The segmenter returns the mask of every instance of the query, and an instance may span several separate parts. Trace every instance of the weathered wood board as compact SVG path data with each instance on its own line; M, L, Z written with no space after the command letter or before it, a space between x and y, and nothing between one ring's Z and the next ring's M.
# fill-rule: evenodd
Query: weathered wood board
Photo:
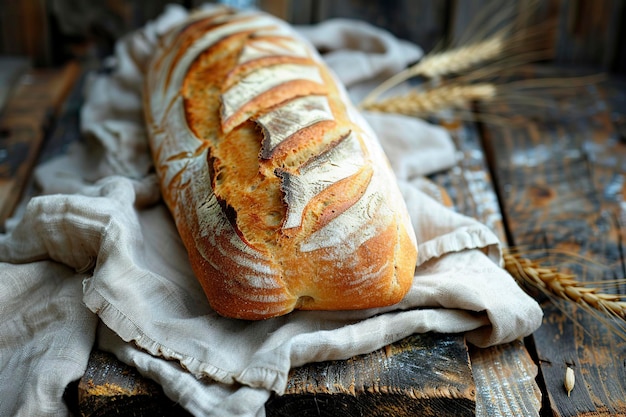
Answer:
M573 90L567 99L544 113L544 117L529 119L523 124L512 126L485 126L484 138L490 150L490 156L513 245L526 252L537 250L550 254L556 250L572 253L564 256L552 255L552 262L564 270L572 271L582 281L624 278L626 231L625 213L626 143L619 138L612 121L616 112L624 114L626 107L614 108L601 91L610 91L610 84L598 89L590 87ZM608 415L626 415L626 343L586 312L570 303L562 311L547 299L543 304L545 316L542 327L533 335L542 375L548 394L548 406L555 416ZM576 384L569 398L564 387L566 366L574 368ZM580 109L574 106L578 100L587 104ZM515 115L519 109L508 109ZM588 269L582 266L596 264Z
M493 416L540 416L542 393L536 381L538 369L530 354L523 340L513 342L483 349L470 346L470 354L475 384L479 387L477 401L476 415L488 417Z
M77 388L78 410L81 416L97 417L116 416L121 417L142 416L161 417L190 416L186 411L165 396L161 387L153 381L143 377L133 368L116 360L111 354L95 350L90 357L86 372L79 382Z
M272 397L266 405L267 417L308 416L363 416L382 417L387 416L406 417L418 415L427 417L444 416L475 416L475 389L471 369L468 365L467 347L459 335L444 335L428 333L414 335L372 353L347 360L317 363L294 369L290 374L287 390L284 395Z
M513 6L513 11L523 18L516 21L524 27L533 26L549 18L554 22L544 30L551 52L548 57L554 65L568 64L624 74L626 70L626 40L623 23L626 12L626 3L622 0L571 1L555 0L529 1L501 0L355 0L346 1L316 0L254 0L243 1L231 0L224 3L256 6L273 13L295 24L309 24L336 17L361 19L389 30L397 36L415 42L428 52L468 32L480 34L486 25L474 25L475 20L483 18L500 18L503 9ZM4 1L0 14L0 54L30 55L37 65L59 63L64 56L85 56L86 42L91 42L99 55L111 54L115 39L157 17L168 3L180 4L190 8L205 4L205 0L162 0L146 1L134 0L81 3L80 8L71 2L50 2L29 0L18 2ZM538 6L528 17L524 16L534 4Z
M468 351L462 336L429 333L409 337L370 354L358 356L344 361L331 361L312 364L291 370L286 394L273 397L266 403L266 415L271 416L399 416L474 416L476 390L468 360ZM96 350L91 355L86 372L76 386L77 409L83 417L108 416L155 416L186 415L184 411L167 398L157 384L140 376L135 369L120 362L111 355Z
M477 389L476 408L476 415L481 417L494 416L538 416L541 408L542 394L535 380L538 370L523 341L519 341L483 349L470 347L470 359ZM450 133L458 152L457 164L449 170L435 174L430 177L448 196L443 196L438 199L444 204L448 201L452 208L459 212L477 219L486 225L506 244L507 238L502 215L482 143L481 134L476 124L453 121L439 121Z
M22 194L38 156L50 125L63 103L67 93L74 84L79 71L76 63L71 63L60 69L34 70L21 76L17 84L11 92L0 119L0 226L11 215Z

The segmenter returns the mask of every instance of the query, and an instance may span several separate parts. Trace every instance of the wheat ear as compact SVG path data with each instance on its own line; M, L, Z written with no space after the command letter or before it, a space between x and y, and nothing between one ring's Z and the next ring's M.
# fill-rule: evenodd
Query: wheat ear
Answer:
M626 320L626 302L622 301L622 296L614 294L608 294L601 292L598 288L588 287L576 280L574 275L561 272L555 267L544 267L529 259L523 257L518 254L507 253L503 255L506 270L519 282L527 284L545 291L561 299L568 300L585 307L589 307L601 312Z
M487 100L496 96L496 88L493 84L485 83L480 84L468 85L445 85L426 90L415 90L401 96L396 96L376 102L363 103L361 107L366 110L377 111L391 113L398 113L413 116L430 115L446 109L463 107L472 101L481 100Z
M503 36L494 36L494 37L483 41L427 56L413 67L411 72L415 76L421 75L430 78L434 78L448 74L459 73L471 68L481 63L488 61L497 57L503 52L505 45L505 41Z
M405 81L416 76L423 76L429 78L434 78L449 74L458 73L468 69L486 61L496 58L504 49L505 44L504 37L499 35L492 38L469 45L455 48L441 52L426 55L421 61L386 80L368 94L363 101L364 104L368 104L374 101L385 92Z

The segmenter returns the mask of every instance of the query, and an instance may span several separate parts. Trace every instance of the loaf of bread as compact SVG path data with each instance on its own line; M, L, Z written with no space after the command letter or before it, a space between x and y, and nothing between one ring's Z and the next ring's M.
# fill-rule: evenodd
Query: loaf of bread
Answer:
M163 35L146 76L144 102L151 149L164 198L188 252L191 265L213 309L223 316L253 320L280 316L295 309L322 310L364 309L399 303L411 286L417 257L416 240L406 208L388 162L376 137L350 102L345 91L325 65L316 51L286 23L261 12L219 8L190 14L188 21Z

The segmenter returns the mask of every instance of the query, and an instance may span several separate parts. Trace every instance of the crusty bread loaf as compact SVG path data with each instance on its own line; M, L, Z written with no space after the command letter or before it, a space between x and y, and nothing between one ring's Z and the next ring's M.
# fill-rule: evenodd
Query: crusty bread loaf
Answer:
M407 211L387 161L373 133L349 101L345 91L324 64L318 54L285 23L261 12L244 12L221 8L191 14L188 21L163 36L146 78L144 102L152 152L163 195L189 254L191 265L213 308L224 316L253 320L283 315L295 309L337 310L370 308L394 304L402 299L411 285L417 256L416 242Z

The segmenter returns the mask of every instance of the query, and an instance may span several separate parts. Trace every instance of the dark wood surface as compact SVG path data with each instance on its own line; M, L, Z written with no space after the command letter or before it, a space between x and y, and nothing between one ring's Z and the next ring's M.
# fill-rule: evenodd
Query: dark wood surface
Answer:
M626 3L622 0L597 0L593 1L567 0L518 1L512 0L365 0L338 1L326 0L251 0L230 3L254 4L295 24L309 24L336 17L365 20L388 30L397 36L417 43L427 52L465 34L479 32L483 27L474 26L475 20L502 16L498 13L510 6L519 18L516 24L527 27L549 19L553 23L544 30L550 51L548 58L553 64L583 66L622 74L626 74L626 37L623 23L626 17ZM66 0L47 2L36 0L23 0L18 2L4 1L0 10L0 54L29 55L35 63L49 66L60 62L64 58L84 55L87 42L95 44L101 57L111 53L115 40L158 16L167 4L175 3L188 7L195 7L208 2L204 0L134 0L97 2Z
M546 299L542 305L546 314L543 326L529 339L487 349L467 348L459 336L434 334L411 337L376 352L346 361L313 364L291 371L288 393L268 402L268 415L285 415L294 409L325 412L329 415L338 415L338 410L348 404L351 415L399 415L511 415L546 416L619 415L624 413L626 344L585 313L574 309L570 313L582 326L577 325ZM565 117L569 112L553 112L549 118L529 118L526 124L504 127L447 121L443 124L449 129L461 155L458 166L430 178L440 193L440 199L459 211L480 219L511 245L574 250L579 254L604 261L603 277L624 277L624 212L626 145L622 131L625 112L624 84L613 83L579 92L581 97L592 95L594 105L575 117ZM164 396L160 388L111 356L94 350L85 377L68 388L68 399L76 411L85 415L180 415L181 410ZM81 97L77 83L56 122L42 125L43 137L49 138L39 158L46 159L63 149L69 141L78 140L77 123ZM577 384L568 398L563 387L566 366L574 367ZM436 353L441 362L449 360L446 371L434 378L435 363L431 357ZM67 77L67 69L60 69L50 83L51 92ZM27 177L11 177L25 185ZM387 414L376 414L383 408Z
M494 416L538 416L541 408L541 393L535 379L538 371L524 343L520 341L482 349L470 348L470 358L477 391L476 406L476 415L481 417ZM459 155L457 165L448 170L434 174L430 178L441 190L439 201L457 211L480 220L492 230L503 242L507 242L505 226L482 142L482 137L478 124L454 119L433 121L445 127L451 135Z
M0 122L0 226L12 214L30 177L32 169L37 160L46 135L62 106L66 95L75 83L78 72L76 63L71 63L59 70L34 70L5 77L14 86L3 107ZM15 71L11 66L10 71Z
M460 335L444 335L428 333L414 335L372 353L343 361L332 361L313 364L294 369L290 374L287 389L284 395L272 397L265 406L268 417L307 416L391 416L406 417L419 415L427 417L444 416L475 416L475 388L466 345Z
M180 406L171 401L165 396L161 387L153 381L143 377L133 368L119 361L115 357L108 353L95 350L91 355L86 372L76 386L70 386L74 392L72 401L77 402L72 407L83 416L98 417L115 416L122 417L139 416L166 417L189 416Z
M623 83L607 82L597 88L573 88L564 100L556 103L555 108L562 107L564 111L553 111L515 126L485 126L484 137L507 221L511 244L550 258L552 263L565 271L572 271L581 282L625 278L626 252L626 142L618 126L626 113ZM548 395L547 403L554 416L607 415L626 415L626 342L586 311L570 303L559 308L547 299L543 304L545 315L542 327L533 336L539 364ZM570 397L562 387L567 366L574 370L576 382ZM624 295L626 287L614 289ZM518 109L512 108L510 113L517 113Z

